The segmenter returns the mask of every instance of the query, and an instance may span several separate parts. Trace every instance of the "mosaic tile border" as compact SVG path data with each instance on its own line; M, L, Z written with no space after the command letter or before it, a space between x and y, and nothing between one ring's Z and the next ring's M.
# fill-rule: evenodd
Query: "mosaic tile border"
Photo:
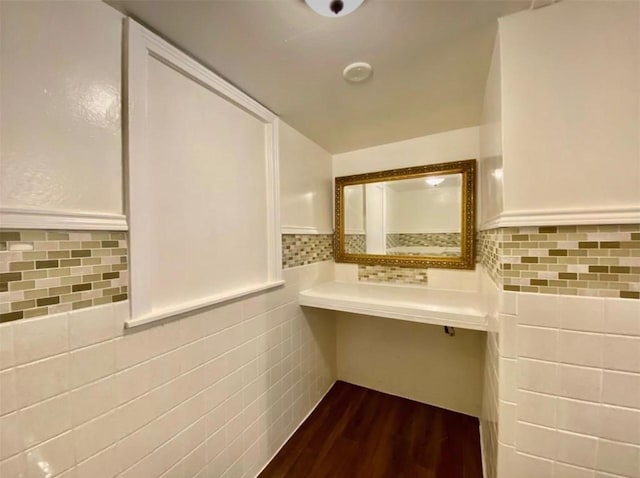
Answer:
M126 232L1 230L0 235L0 322L10 321L46 315L126 300L128 296L128 257Z
M282 267L285 269L324 261L333 260L333 234L282 234Z
M479 246L481 261L495 281L493 254L497 248L500 264L497 283L503 290L536 293L640 299L640 224L625 225L585 225L505 228L483 232L479 244L484 241L484 246Z
M421 246L460 247L461 243L461 233L390 233L386 235L386 247L415 246Z
M424 285L428 285L428 269L411 268L407 267L383 266L378 266L362 265L358 264L358 280L365 282L381 282L401 284Z

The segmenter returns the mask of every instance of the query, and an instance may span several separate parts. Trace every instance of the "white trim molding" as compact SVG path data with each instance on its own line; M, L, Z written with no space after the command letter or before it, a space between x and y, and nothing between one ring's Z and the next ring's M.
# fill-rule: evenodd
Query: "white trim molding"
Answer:
M75 211L62 211L20 208L12 208L0 207L0 227L4 229L36 229L59 230L91 230L124 231L128 230L127 217L123 214Z
M128 329L148 324L154 322L194 312L211 306L218 305L236 300L258 293L267 291L281 286L285 284L285 280L280 280L270 283L228 291L222 294L212 296L181 304L178 306L159 310L155 310L148 315L130 319L125 322L125 328Z
M125 96L127 104L127 142L125 146L127 170L128 215L131 229L129 238L130 254L130 295L131 319L127 323L127 327L141 325L204 308L282 285L282 272L279 191L278 117L256 101L184 53L128 17L126 24L126 81ZM256 118L264 126L264 157L266 191L264 199L266 218L265 244L266 252L266 267L264 283L252 283L242 287L222 291L214 296L201 297L163 307L153 303L153 286L149 276L154 267L157 255L163 253L150 247L148 234L159 214L154 207L152 195L144 193L153 190L149 170L151 161L149 152L152 138L149 128L149 93L148 82L150 71L149 64L153 58Z
M281 230L281 234L300 235L320 235L333 234L333 230L329 229L317 228L309 226L282 226Z
M628 207L596 208L572 209L509 211L502 213L494 219L484 222L478 230L485 230L506 227L573 225L595 225L618 224L631 224L640 223L640 206L632 206Z

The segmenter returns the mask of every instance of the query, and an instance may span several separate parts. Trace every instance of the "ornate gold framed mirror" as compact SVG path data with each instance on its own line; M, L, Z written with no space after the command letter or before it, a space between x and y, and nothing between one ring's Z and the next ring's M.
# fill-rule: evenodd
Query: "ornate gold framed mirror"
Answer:
M475 269L475 209L476 159L368 173L335 178L335 261L367 265L379 265L465 269Z

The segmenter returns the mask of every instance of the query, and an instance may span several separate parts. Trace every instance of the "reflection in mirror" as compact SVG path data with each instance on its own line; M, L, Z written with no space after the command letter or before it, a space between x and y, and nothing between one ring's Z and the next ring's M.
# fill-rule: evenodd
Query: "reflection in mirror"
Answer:
M475 159L456 162L438 164L336 178L336 261L341 262L354 262L364 264L381 264L431 267L474 268L474 240Z
M349 254L373 254L431 256L460 256L462 181L462 174L446 175L388 181L366 184L345 186L345 252Z

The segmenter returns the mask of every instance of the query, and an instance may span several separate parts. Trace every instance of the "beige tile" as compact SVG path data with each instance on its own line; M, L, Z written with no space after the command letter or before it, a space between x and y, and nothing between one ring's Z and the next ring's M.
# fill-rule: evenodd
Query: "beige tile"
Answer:
M14 326L15 356L17 364L22 364L64 352L68 351L68 325L66 313L34 319L18 321Z
M638 463L640 459L640 447L601 439L599 443L597 454L597 469L624 476L636 478L640 476L638 472Z
M620 442L640 445L640 410L603 405L602 408L602 418L600 436L604 438Z
M598 369L574 366L562 364L558 366L558 385L559 395L570 398L599 402L601 397L601 390L602 370Z
M605 370L603 378L603 403L640 409L640 374L620 372Z
M62 354L57 356L52 357L36 362L21 366L16 369L16 387L18 403L19 407L25 407L68 390L69 386L69 359L67 354Z
M29 450L26 454L27 474L29 478L42 476L42 465L46 463L47 471L51 476L57 476L72 467L74 463L73 444L70 431Z
M17 409L16 380L16 374L15 369L11 368L0 372L0 416L14 411Z
M3 460L21 451L22 449L22 431L20 428L19 417L17 411L0 417L0 460Z
M112 445L116 442L116 411L101 416L91 421L77 427L73 431L73 436L75 455L77 461L83 461L100 451Z
M108 341L72 351L70 355L70 379L72 387L78 387L90 382L106 376L115 372L115 345L114 341Z
M625 336L605 336L604 341L603 363L605 368L613 370L633 372L640 373L640 336L635 337Z
M37 444L54 437L71 429L71 417L69 399L68 394L63 394L38 403L34 405L20 410L19 415L22 434L25 448L29 448Z

